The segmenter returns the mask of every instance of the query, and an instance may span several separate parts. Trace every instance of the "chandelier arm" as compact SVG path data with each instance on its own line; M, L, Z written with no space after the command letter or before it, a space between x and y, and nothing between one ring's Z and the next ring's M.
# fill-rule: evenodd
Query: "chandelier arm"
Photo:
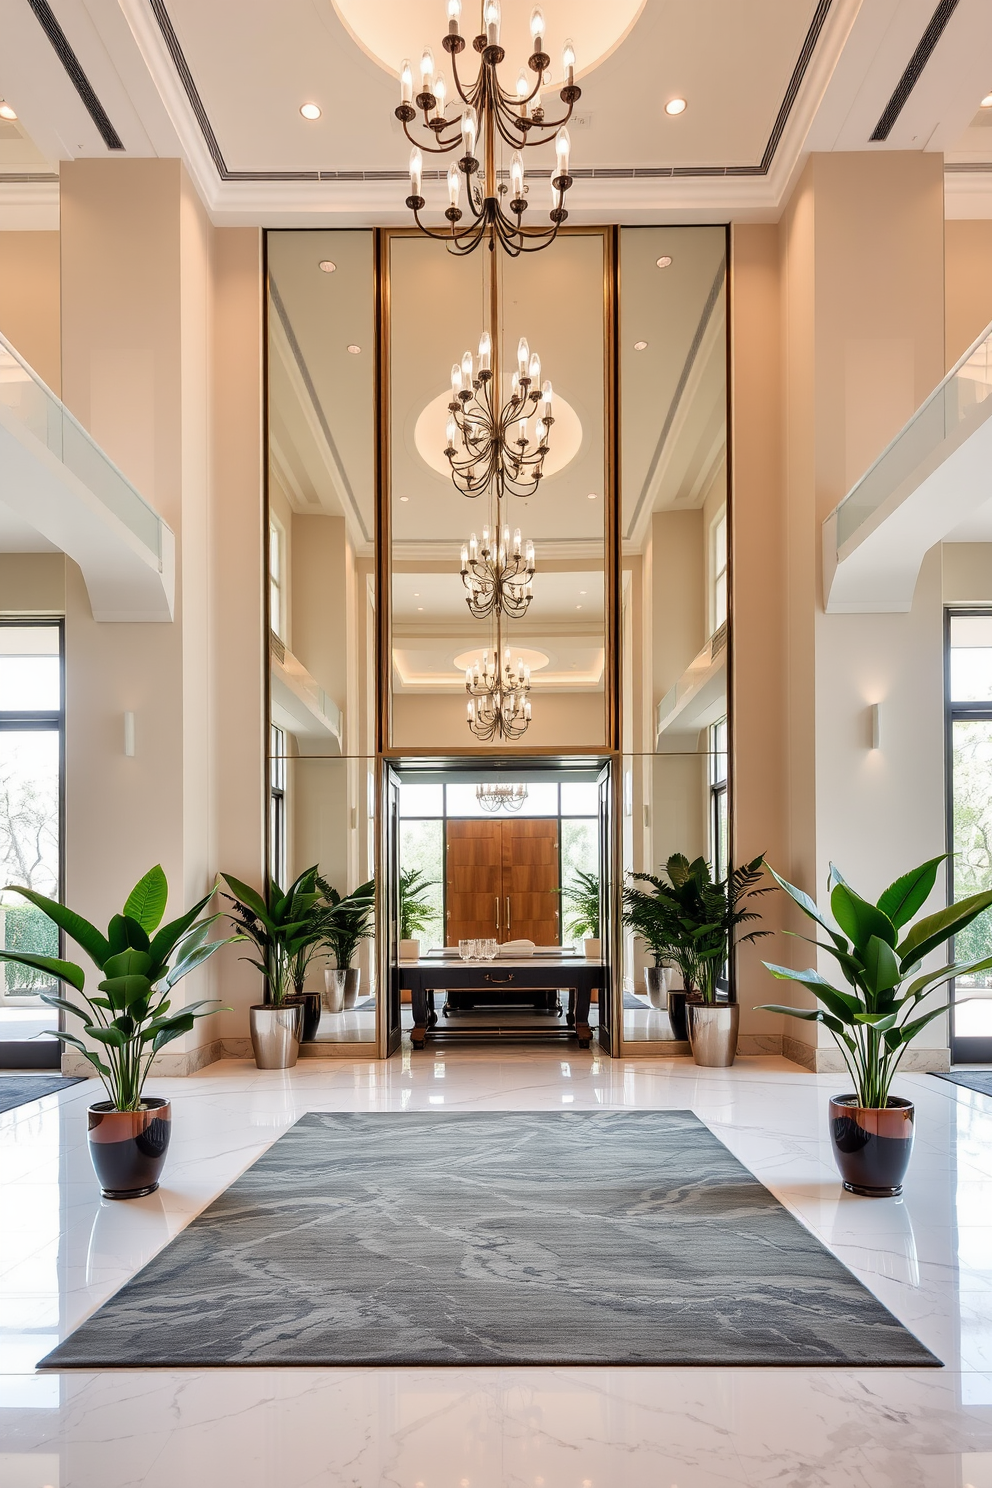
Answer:
M450 56L454 85L460 99L468 106L472 107L476 106L479 88L479 84L483 74L485 63L480 61L480 67L475 79L471 85L464 85L458 75L458 68L456 59L457 53L451 51Z
M424 138L417 138L410 134L407 120L401 120L403 131L408 141L415 147L426 153L448 153L459 145L461 141L461 128L451 141L433 146L429 145ZM428 132L437 140L441 137L436 131L430 130L428 126L420 126L428 128Z

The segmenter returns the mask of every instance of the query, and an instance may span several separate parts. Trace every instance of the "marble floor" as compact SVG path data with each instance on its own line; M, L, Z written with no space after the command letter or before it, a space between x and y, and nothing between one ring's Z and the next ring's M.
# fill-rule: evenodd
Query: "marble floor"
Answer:
M992 1488L992 1100L923 1074L901 1077L897 1089L918 1103L918 1140L904 1202L842 1196L829 1151L823 1106L838 1077L811 1075L779 1058L741 1058L732 1070L700 1070L687 1060L610 1061L596 1054L552 1047L445 1047L378 1063L309 1060L290 1072L260 1072L247 1062L225 1060L186 1080L153 1081L150 1092L174 1097L176 1134L163 1189L130 1204L100 1202L86 1154L84 1112L94 1088L85 1083L0 1116L0 1485L4 1488L508 1488L883 1488ZM540 1368L150 1371L38 1375L33 1365L307 1110L558 1109L569 1107L689 1108L947 1364L943 1370ZM622 1273L624 1255L602 1258Z

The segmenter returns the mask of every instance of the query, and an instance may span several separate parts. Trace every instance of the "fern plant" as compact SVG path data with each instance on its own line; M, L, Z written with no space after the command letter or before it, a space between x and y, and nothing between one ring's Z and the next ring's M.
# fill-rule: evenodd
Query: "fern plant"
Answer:
M413 868L401 869L399 880L399 927L400 939L405 940L413 939L426 930L440 916L432 903L423 897L427 890L436 886L437 881L428 880L424 872Z
M569 929L574 936L580 937L599 938L601 930L601 893L599 875L588 871L577 870L572 882L562 888L562 898L572 911L569 922Z
M762 855L732 870L725 880L713 881L709 864L700 856L691 863L683 853L671 854L662 871L665 877L644 873L632 873L624 891L624 923L645 939L657 963L669 959L680 969L685 990L711 1004L716 1001L718 980L727 963L732 945L756 941L772 932L755 929L739 935L740 926L761 919L752 901L773 888L760 886L764 861ZM638 882L650 883L653 893L636 887Z

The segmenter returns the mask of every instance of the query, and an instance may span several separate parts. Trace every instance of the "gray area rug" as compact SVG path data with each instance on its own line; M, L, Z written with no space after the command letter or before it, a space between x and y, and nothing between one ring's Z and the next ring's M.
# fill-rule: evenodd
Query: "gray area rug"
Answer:
M0 1113L10 1110L81 1082L79 1077L41 1076L24 1075L24 1076L0 1076Z
M730 1153L691 1112L622 1111L317 1114L306 1115L106 1304L42 1361L43 1367L625 1364L688 1365L935 1365L940 1363Z
M932 1072L935 1077L980 1093L987 1096L992 1096L992 1070L967 1070L963 1069L946 1072Z

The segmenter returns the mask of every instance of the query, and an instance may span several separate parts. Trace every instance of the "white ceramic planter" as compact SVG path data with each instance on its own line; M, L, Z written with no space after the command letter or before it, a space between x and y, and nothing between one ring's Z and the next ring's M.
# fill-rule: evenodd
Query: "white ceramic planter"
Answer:
M601 959L601 938L586 938L583 943L584 949L584 954L586 959L595 960Z
M420 956L420 943L419 939L399 940L399 958L400 962L414 962L419 960Z

